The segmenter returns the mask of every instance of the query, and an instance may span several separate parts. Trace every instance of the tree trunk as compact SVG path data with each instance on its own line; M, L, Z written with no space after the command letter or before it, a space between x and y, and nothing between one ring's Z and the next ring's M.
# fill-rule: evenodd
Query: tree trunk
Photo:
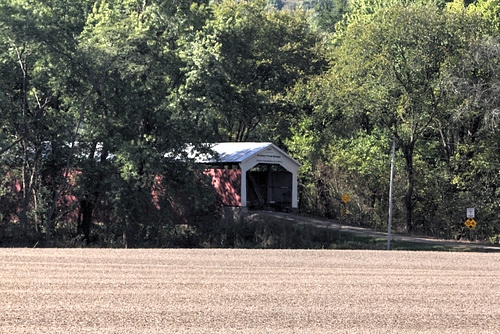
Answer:
M83 234L86 242L88 244L90 240L90 236L92 220L93 211L95 206L94 202L86 198L85 198L80 201L80 210L78 219L77 234Z
M20 221L21 233L25 236L27 235L28 227L28 212L30 209L30 204L32 197L33 190L33 186L36 170L37 157L35 155L35 160L32 169L29 173L29 175L26 175L27 171L26 166L23 166L23 181L22 188L23 186L22 193L22 205L20 215ZM27 154L25 159L28 159Z
M22 177L23 187L22 191L23 197L20 219L20 224L23 235L26 235L28 222L27 221L27 213L29 208L30 196L31 192L29 188L32 184L27 179L28 152L27 143L23 138L22 142L23 150L23 162ZM28 92L27 94L28 84L27 59L22 55L16 45L14 45L16 50L20 68L23 74L22 85L22 100L21 111L22 121L25 122L28 112L29 107L28 104ZM29 128L24 123L22 136L25 137L29 131Z
M123 239L123 247L126 248L133 248L135 247L136 235L135 224L132 224L129 220L128 215L123 225L124 228L122 237Z
M22 233L26 234L27 228L27 213L29 205L29 194L27 178L27 170L26 165L27 157L26 148L24 148L24 155L23 159L24 159L22 171L22 205L20 215L20 225Z
M414 174L413 165L413 156L415 143L413 139L409 141L411 142L402 144L406 165L406 170L407 184L406 193L404 199L406 212L405 217L405 225L407 233L411 233L413 229L412 219L413 203L412 199L413 195Z
M53 226L55 222L57 203L61 195L65 190L68 183L70 172L71 174L71 162L74 152L75 146L80 128L83 121L86 106L89 99L94 93L97 89L100 84L98 85L94 85L92 88L84 98L80 106L79 117L72 135L69 152L67 156L66 163L66 168L64 173L64 177L62 181L59 185L58 189L54 197L53 203L49 211L48 216L46 227L46 240L47 244L51 244L51 235ZM106 75L104 75L102 79L105 79Z
M23 142L23 155L22 182L22 205L20 215L20 221L21 233L25 236L27 235L28 227L28 213L30 208L30 204L32 197L32 193L35 197L34 185L35 179L36 181L37 167L38 163L41 156L41 150L39 146L36 151L34 157L29 157L27 147L27 143ZM31 169L28 163L32 159L32 164Z

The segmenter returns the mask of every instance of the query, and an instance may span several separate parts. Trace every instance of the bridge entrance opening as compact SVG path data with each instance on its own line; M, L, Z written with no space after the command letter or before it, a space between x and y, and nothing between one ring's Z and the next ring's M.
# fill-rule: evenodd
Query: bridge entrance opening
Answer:
M247 206L251 209L271 209L279 211L289 211L292 207L292 183L293 175L283 167L277 164L259 164L246 172L247 186Z

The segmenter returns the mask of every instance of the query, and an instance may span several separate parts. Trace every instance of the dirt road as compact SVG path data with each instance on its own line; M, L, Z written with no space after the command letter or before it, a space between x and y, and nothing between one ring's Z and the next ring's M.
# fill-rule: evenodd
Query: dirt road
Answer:
M265 221L266 219L270 219L288 222L295 224L306 224L312 226L323 228L328 228L350 233L373 237L383 238L387 238L387 232L375 231L370 229L339 223L341 222L324 219L314 218L296 214L267 211L250 211L249 215L251 219ZM444 245L456 247L473 248L477 248L486 249L492 251L500 251L500 246L483 244L465 241L459 241L438 239L427 237L421 237L398 234L391 233L391 240L414 242L438 245Z

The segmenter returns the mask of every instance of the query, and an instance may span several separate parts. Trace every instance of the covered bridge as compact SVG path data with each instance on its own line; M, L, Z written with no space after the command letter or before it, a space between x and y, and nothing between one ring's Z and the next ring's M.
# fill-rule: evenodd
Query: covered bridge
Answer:
M198 162L208 165L206 173L212 176L212 182L220 196L223 205L237 207L260 208L293 209L298 207L297 178L298 169L302 165L275 145L271 143L251 142L227 142L214 144L211 148L217 155L198 159Z

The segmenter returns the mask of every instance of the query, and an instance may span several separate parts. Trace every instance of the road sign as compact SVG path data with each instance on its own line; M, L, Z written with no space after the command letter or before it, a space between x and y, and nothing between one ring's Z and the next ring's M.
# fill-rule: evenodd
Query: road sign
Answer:
M341 199L342 199L343 202L346 203L350 201L351 199L349 195L348 194L344 194Z
M468 218L464 224L470 229L472 230L477 224L477 222L472 218Z
M347 215L347 210L344 206L342 209L342 218L345 219L346 219Z
M475 216L475 209L473 208L467 208L467 218L474 218Z

